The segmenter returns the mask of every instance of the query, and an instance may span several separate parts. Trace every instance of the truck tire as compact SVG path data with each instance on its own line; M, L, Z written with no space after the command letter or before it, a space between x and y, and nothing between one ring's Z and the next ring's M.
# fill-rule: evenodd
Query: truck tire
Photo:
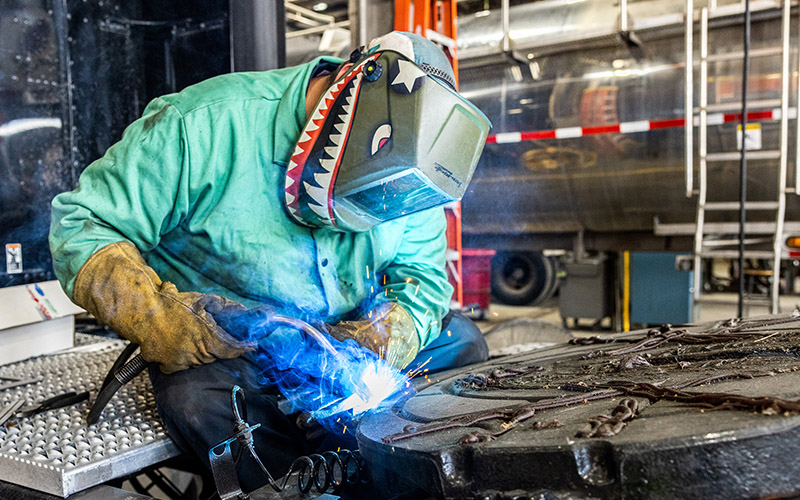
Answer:
M554 261L538 253L528 252L500 252L494 258L492 262L491 285L492 293L500 302L510 305L535 305L549 298L555 290L556 272Z
M549 283L540 295L536 300L536 304L542 303L548 300L554 296L558 290L560 283L559 273L561 264L559 256L551 256L546 258L551 262L553 272L549 276Z

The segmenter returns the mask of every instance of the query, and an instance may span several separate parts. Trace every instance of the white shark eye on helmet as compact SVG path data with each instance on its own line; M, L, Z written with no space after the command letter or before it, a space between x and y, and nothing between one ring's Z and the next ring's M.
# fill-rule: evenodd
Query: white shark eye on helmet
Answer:
M480 111L455 91L453 73L443 52L424 38L409 33L393 32L371 42L365 49L351 56L352 66L322 95L304 128L287 169L285 187L285 206L290 217L299 224L311 227L328 227L349 231L365 231L382 222L461 199L470 181L490 128L490 123Z

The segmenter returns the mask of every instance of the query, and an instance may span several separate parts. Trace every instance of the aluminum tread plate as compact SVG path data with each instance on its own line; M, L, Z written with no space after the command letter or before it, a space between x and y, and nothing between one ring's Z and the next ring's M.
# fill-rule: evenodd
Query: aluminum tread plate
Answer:
M0 480L62 497L128 474L180 454L157 414L150 379L144 372L118 391L107 406L98 423L87 427L85 420L90 406L90 400L70 407L51 410L19 421L17 425L0 428ZM37 357L0 367L0 376L27 378L42 377L41 382L0 392L0 407L21 398L36 402L69 391L90 391L92 401L107 372L127 342L77 333L77 348L60 353Z

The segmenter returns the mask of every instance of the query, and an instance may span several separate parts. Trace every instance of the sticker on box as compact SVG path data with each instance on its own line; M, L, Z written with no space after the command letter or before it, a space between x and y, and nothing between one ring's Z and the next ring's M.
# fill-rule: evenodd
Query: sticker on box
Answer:
M49 299L43 290L39 285L40 284L33 284L25 285L29 295L36 305L39 312L43 320L52 319L55 317L59 316L58 312Z
M16 274L21 273L23 269L22 258L21 244L17 243L10 243L5 245L6 257L6 272L9 274Z

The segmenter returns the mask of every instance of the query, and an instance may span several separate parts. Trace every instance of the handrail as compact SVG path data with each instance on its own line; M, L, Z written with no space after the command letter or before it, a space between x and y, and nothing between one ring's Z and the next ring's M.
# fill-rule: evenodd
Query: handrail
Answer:
M693 66L692 58L693 56L693 27L694 19L693 0L686 0L685 60L685 166L686 197L691 197L693 193L693 154L694 150L693 139Z
M503 31L502 46L502 50L505 54L510 51L510 4L509 0L502 0L501 3L502 27Z
M704 207L707 197L707 158L708 106L708 33L709 9L704 6L701 10L700 72L699 79L699 118L698 143L700 161L699 170L699 204Z
M624 33L628 31L628 15L627 0L619 0L620 13L619 30Z
M773 279L771 285L771 313L776 315L779 311L779 299L780 267L783 245L783 236L786 205L786 191L788 168L788 124L789 76L790 66L789 62L790 48L790 30L791 0L784 0L782 22L781 38L783 51L782 58L781 93L780 144L781 155L780 160L779 185L778 195L779 199L778 210L776 217L776 228L773 245L774 256L773 269Z
M708 9L704 7L700 12L700 48L699 123L698 137L699 159L700 164L697 215L694 239L694 268L692 293L694 302L693 313L693 321L699 317L698 305L702 290L702 256L705 226L705 208L707 193L707 124L708 118L707 114L708 98L707 78L708 56Z
M796 113L796 145L795 168L794 186L793 191L796 195L800 195L800 109L798 109ZM797 85L797 103L800 103L800 84ZM798 68L800 68L800 49L798 52ZM798 24L798 35L800 38L800 21ZM798 17L800 20L800 15Z

